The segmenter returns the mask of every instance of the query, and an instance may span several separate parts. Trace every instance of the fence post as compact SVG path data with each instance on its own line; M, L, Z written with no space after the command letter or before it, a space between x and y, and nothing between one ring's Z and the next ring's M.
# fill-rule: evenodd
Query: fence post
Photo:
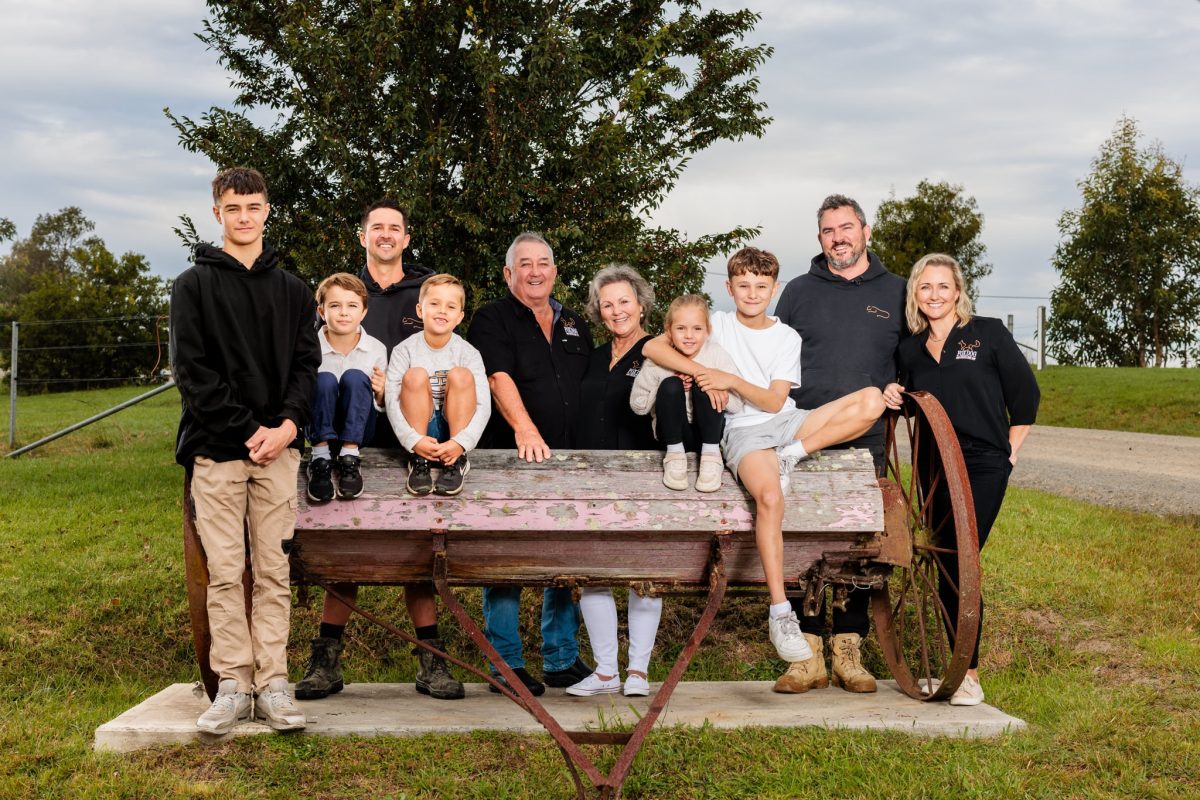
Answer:
M15 429L17 386L19 323L13 319L11 333L11 352L9 381L10 385L10 402L8 446L10 450L15 446Z
M1046 364L1046 306L1038 306L1038 338L1037 361L1037 368L1039 371L1044 369Z
M1014 315L1010 314L1007 317L1007 328L1011 335L1014 330Z

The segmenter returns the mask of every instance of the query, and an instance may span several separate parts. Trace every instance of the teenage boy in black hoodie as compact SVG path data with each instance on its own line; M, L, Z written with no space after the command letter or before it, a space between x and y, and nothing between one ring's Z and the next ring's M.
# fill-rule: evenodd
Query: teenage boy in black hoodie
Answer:
M869 386L882 389L896 378L898 344L908 333L904 320L906 280L888 271L875 254L868 251L870 228L860 204L848 197L834 194L826 198L817 211L818 237L823 253L813 258L809 272L788 281L775 308L778 318L802 335L801 387L791 392L799 408L812 408ZM852 692L875 692L875 679L861 664L860 647L869 630L868 592L851 590L844 611L835 606L832 612L832 668L834 684ZM792 602L814 656L806 661L792 663L774 686L776 692L795 693L829 685L824 660L823 635L825 628L824 598L817 616L803 617L802 601L795 597ZM842 446L870 448L879 474L884 470L884 423L882 417L865 435Z
M279 254L263 242L263 229L269 210L265 180L256 170L239 167L220 172L213 182L214 215L223 228L223 246L197 245L194 265L175 279L169 321L172 365L183 403L175 459L190 473L197 532L206 553L209 572L207 607L211 639L209 662L219 678L219 690L211 707L196 721L200 731L221 735L251 717L278 730L300 730L307 722L289 693L286 660L290 608L289 563L282 544L294 535L296 488L301 442L321 356L313 321L315 308L312 292L300 279L279 268ZM252 620L247 621L242 579L245 568L244 527L248 522L253 580Z
M416 311L421 285L435 273L432 269L403 261L403 253L409 244L408 215L398 203L390 199L382 199L369 206L362 215L359 238L366 254L366 263L360 275L368 290L370 313L362 320L362 329L386 346L389 360L393 348L411 335L423 331L423 325ZM326 594L318 635L311 640L311 655L302 680L297 683L296 692L300 700L321 699L344 688L340 657L344 648L343 635L351 613L350 608ZM443 651L437 623L436 596L432 583L413 583L404 586L406 607L418 638ZM415 680L416 691L438 699L462 699L465 695L463 684L452 677L445 660L417 647L418 669ZM390 425L377 425L370 447L401 448ZM352 600L357 598L357 585L337 584L337 591ZM372 376L372 384L383 385L385 374L377 368Z

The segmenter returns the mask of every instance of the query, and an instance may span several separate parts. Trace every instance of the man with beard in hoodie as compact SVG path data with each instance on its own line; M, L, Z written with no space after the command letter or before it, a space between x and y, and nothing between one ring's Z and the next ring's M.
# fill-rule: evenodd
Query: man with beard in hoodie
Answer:
M860 204L848 197L835 194L826 198L818 209L818 238L823 252L812 259L809 272L789 280L776 306L776 316L802 335L801 386L791 392L799 408L816 408L829 401L872 385L881 390L897 376L896 356L900 339L909 335L904 320L906 280L888 271L874 253L867 251L871 230ZM843 611L834 605L832 616L831 663L834 684L852 692L876 692L875 678L862 666L860 648L869 631L869 592L851 589ZM829 685L824 662L825 602L823 592L817 616L804 617L802 597L791 598L813 656L808 661L792 662L773 688L780 693L798 693ZM882 417L865 435L840 447L865 447L871 451L878 475L884 471L884 422Z
M393 199L380 199L366 208L361 219L359 240L366 253L366 263L360 275L368 291L368 311L361 324L363 330L384 344L390 360L392 349L411 335L422 332L423 325L416 311L421 285L435 272L427 267L403 261L403 254L410 242L407 212ZM296 684L296 695L301 699L321 699L344 688L340 659L344 647L343 636L351 611L347 606L326 594L318 636L311 640L311 654L303 679ZM435 589L431 583L411 583L404 586L405 603L417 637L444 652L438 629ZM421 648L415 648L419 663L414 685L417 691L438 699L460 699L466 695L462 683L453 678L444 660ZM397 449L401 448L390 425L377 425L370 447ZM352 601L357 598L357 585L337 584L337 591ZM376 368L371 376L373 387L382 389L385 377L384 372Z
M315 305L312 293L300 279L279 268L279 254L263 243L263 228L270 210L264 176L252 169L238 167L221 172L213 182L214 215L223 228L223 246L197 245L194 265L179 276L173 286L170 310L171 361L182 404L175 459L190 473L196 527L208 564L207 610L211 639L209 662L220 681L214 703L196 721L199 731L220 735L252 717L279 731L305 728L306 719L289 692L286 659L290 609L289 562L283 547L294 535L296 484L302 438L321 356L313 320ZM247 619L243 583L246 529L249 535L253 591L251 619Z

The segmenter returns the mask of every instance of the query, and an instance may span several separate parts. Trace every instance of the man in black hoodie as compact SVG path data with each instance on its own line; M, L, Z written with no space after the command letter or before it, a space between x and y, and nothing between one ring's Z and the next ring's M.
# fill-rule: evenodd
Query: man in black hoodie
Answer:
M886 269L875 254L867 250L871 231L861 206L851 198L833 194L824 200L817 212L819 241L823 252L812 259L809 272L789 280L776 306L776 315L802 335L801 386L791 392L799 408L812 408L869 386L883 388L897 376L896 355L900 339L908 334L904 314L906 281ZM834 684L853 692L875 692L875 680L861 664L860 647L869 630L868 592L851 590L844 611L834 607L831 647ZM818 616L804 617L801 598L793 598L793 605L814 656L807 661L793 663L775 685L775 691L791 694L828 685L824 659L825 608L823 594ZM843 446L870 448L880 475L884 467L884 424L882 418L867 434Z
M221 172L213 182L214 214L223 229L223 246L197 245L194 265L176 278L171 297L170 336L172 364L182 403L175 458L190 473L197 531L206 555L209 574L207 605L211 641L209 661L220 682L214 703L196 722L201 731L221 735L252 716L278 730L302 729L307 722L289 693L286 660L290 608L289 563L282 544L294 535L297 472L304 428L321 358L313 317L316 310L312 293L300 279L278 268L279 254L263 244L263 229L269 210L265 180L256 170L238 167ZM249 530L253 584L252 620L247 621L243 584L246 526Z
M395 200L382 199L369 206L362 216L358 238L366 252L366 263L360 275L368 291L368 314L363 318L362 329L385 345L390 359L392 349L411 335L423 331L423 325L416 312L421 284L435 273L432 269L414 263L404 264L403 253L409 244L408 215ZM297 696L302 699L318 699L343 690L340 656L344 648L343 635L351 613L350 608L326 594L318 636L311 640L311 654L303 679L296 684ZM438 630L435 589L430 583L415 583L404 586L406 607L418 638L441 650L445 649ZM423 649L415 650L419 664L414 686L417 691L438 699L460 699L466 695L462 683L453 678L444 660ZM377 425L373 440L367 444L372 447L399 449L400 445L390 425ZM357 585L337 584L337 591L353 601L357 596ZM371 383L382 388L385 376L381 370L375 369Z

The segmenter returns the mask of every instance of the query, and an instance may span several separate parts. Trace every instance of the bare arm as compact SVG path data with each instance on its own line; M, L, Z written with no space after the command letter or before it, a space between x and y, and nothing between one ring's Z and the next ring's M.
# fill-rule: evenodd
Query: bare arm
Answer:
M786 380L772 380L770 386L764 388L755 385L735 374L715 369L701 367L694 376L703 391L721 390L734 392L745 401L765 411L772 413L778 412L782 408L788 397L792 383Z
M661 334L644 344L643 349L643 354L665 369L671 372L693 375L705 367L678 352L671 346L668 338L665 334Z
M1009 428L1009 440L1011 449L1010 462L1015 466L1018 459L1018 452L1024 441L1030 432L1032 425L1016 425Z
M513 379L506 372L495 372L487 378L495 407L513 429L519 458L529 461L541 462L550 456L550 450L528 413Z

